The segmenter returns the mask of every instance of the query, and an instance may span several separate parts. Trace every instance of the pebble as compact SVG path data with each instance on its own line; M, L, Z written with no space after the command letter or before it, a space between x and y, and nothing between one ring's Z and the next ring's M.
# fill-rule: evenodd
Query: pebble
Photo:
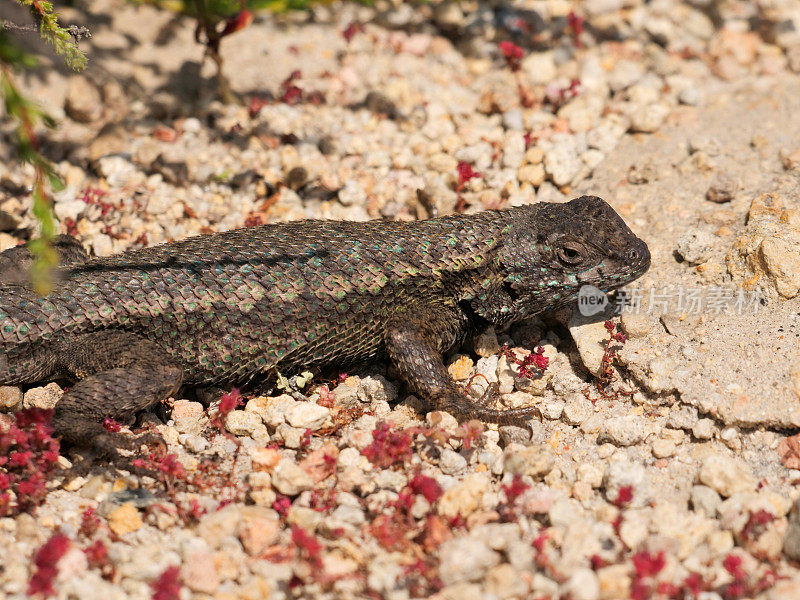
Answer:
M557 67L554 60L553 52L542 51L544 52L533 52L527 55L522 61L521 66L525 73L534 84L546 85L552 82L557 76Z
M279 540L281 526L273 511L259 507L251 507L259 511L247 511L237 529L238 537L246 553L251 556L260 556Z
M1 409L13 412L19 409L23 400L23 394L21 388L14 386L0 386L0 409Z
M749 468L742 460L719 454L709 454L703 461L698 476L698 481L716 491L723 497L727 498L738 492L747 492L755 489L756 482Z
M539 408L542 416L543 417L550 420L559 420L561 417L566 403L564 401L556 400L547 400L542 403Z
M603 317L611 318L614 308L608 303L603 310L591 315L584 315L579 311L574 311L570 317L567 324L570 333L577 347L582 362L588 371L597 377L602 367L602 362L606 343L609 338L609 334L605 327Z
M682 104L692 106L699 106L702 102L702 93L698 87L694 86L690 86L680 91L678 95L678 99Z
M309 402L297 402L287 410L285 417L289 424L294 427L302 429L310 429L313 431L321 428L330 416L330 410L322 405Z
M505 447L512 444L527 445L530 443L532 435L529 429L511 425L499 427L500 439Z
M282 440L284 445L288 448L297 449L304 445L306 437L305 433L306 429L294 428L287 424L281 424L276 430L276 438Z
M715 429L713 420L705 418L699 419L692 429L692 433L695 438L699 440L708 440L712 438Z
M603 431L601 432L600 439L610 441L615 444L621 446L631 446L637 444L644 439L648 431L648 425L645 419L636 415L626 415L628 416L613 417L605 421Z
M697 409L692 406L681 405L676 410L675 408L671 409L667 418L666 425L675 429L688 430L693 429L699 418Z
M176 400L173 404L171 418L177 431L183 433L198 433L203 429L205 412L202 404L198 402L194 402L186 400Z
M50 383L45 386L31 388L24 393L23 400L23 408L30 408L53 409L63 394L63 390L55 383Z
M301 492L313 489L314 485L311 478L297 463L290 459L284 458L278 463L273 472L272 477L272 484L278 492L287 496L295 496Z
M668 104L660 103L637 107L630 113L631 125L631 130L637 132L652 133L659 129L669 114L671 109Z
M676 250L683 260L690 264L695 265L701 264L709 260L715 246L716 236L706 230L693 228L686 231L679 236L676 245Z
M521 475L527 475L533 478L541 477L547 474L553 466L555 458L553 448L547 444L524 446L517 444L511 444L505 448L504 457L504 471L514 474Z
M604 476L604 469L597 463L582 463L577 470L577 475L579 480L587 483L594 489L599 488L602 484Z
M758 255L762 262L765 272L779 294L786 298L794 298L800 291L800 234L789 231L780 235L765 237L758 248Z
M652 442L652 449L653 455L657 458L667 458L673 456L676 450L676 445L673 439L668 439L658 438Z
M580 155L575 137L563 134L557 134L552 137L550 146L545 150L544 161L545 171L556 186L568 185L578 173L581 167Z
M489 328L477 336L474 341L474 348L476 353L480 356L486 358L494 356L498 354L500 350L500 345L495 331L493 328Z
M448 366L448 371L451 377L457 381L462 381L467 380L473 375L474 363L471 358L465 355L458 355Z
M699 511L711 518L715 517L722 501L718 493L713 489L704 485L696 485L692 487L690 498L691 504L695 511Z
M458 516L466 518L478 509L480 500L489 485L488 476L484 473L473 473L468 475L461 481L446 490L439 500L438 507L439 514L446 518L454 518Z
M600 596L600 583L595 572L587 568L576 569L562 587L562 594L574 600L597 600Z
M541 164L526 164L519 168L517 176L520 182L527 183L535 187L539 187L544 181L546 177L545 167Z
M523 578L519 576L519 571L508 563L504 563L491 568L485 576L485 589L487 593L499 599L516 598L525 597L529 591L529 587L527 583Z
M605 493L607 500L613 503L619 499L620 487L629 488L632 495L631 500L627 505L632 508L640 508L646 506L652 498L653 492L649 474L643 466L626 460L612 460L607 467L604 477Z
M783 551L790 560L800 560L800 499L796 499L789 512L789 519L786 531L786 536L784 540Z
M609 86L614 93L629 87L638 81L643 77L644 73L642 65L636 61L622 59L616 62L612 70L609 74L607 80Z
M358 182L354 180L347 180L339 191L338 194L338 198L341 204L345 206L350 206L363 203L366 199L366 193Z
M455 451L446 448L442 453L439 461L439 465L443 473L450 475L455 475L465 470L467 466L467 462L465 458Z
M487 571L501 561L498 554L490 549L482 542L467 537L445 541L439 548L439 576L445 585L449 585L465 581L476 581L482 579Z
M357 387L357 394L360 401L369 403L378 402L394 402L397 398L398 394L396 386L380 375L359 378ZM336 390L343 386L339 385Z
M108 516L108 524L110 529L118 536L123 536L138 530L144 525L139 511L133 504L125 503L113 510Z
M622 598L626 598L629 594L631 583L631 572L627 565L621 564L615 564L598 569L597 576L600 589L600 598L603 600L616 600Z
M287 413L296 402L290 395L283 395L278 397L268 398L264 398L253 405L253 411L260 415L265 424L271 427L276 428L285 423L285 417ZM249 402L246 408L250 410Z
M241 410L231 410L226 417L225 425L227 430L234 435L251 436L260 428L263 428L262 420L258 414Z
M214 594L218 589L220 585L220 580L216 563L213 554L206 550L195 550L188 553L184 560L181 571L182 573L182 579L191 590L199 593L210 594Z
M626 517L621 523L619 529L619 538L625 545L631 548L639 548L643 543L647 537L649 532L649 523L646 517L640 511L626 511Z
M731 175L724 173L717 173L714 178L706 193L707 200L719 204L729 202L733 200L738 189L738 182Z
M594 408L591 402L581 394L575 394L566 401L563 411L563 418L566 423L570 425L579 426L594 414Z

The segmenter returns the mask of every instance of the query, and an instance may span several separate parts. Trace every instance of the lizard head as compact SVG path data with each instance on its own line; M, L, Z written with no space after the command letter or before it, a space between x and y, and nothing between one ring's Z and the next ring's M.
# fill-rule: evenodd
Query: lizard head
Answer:
M618 288L636 279L646 272L650 264L650 255L647 245L633 233L618 214L603 200L594 196L583 196L566 203L542 203L519 208L514 223L507 233L499 258L504 273L506 290L514 300L513 312L520 316L534 314L549 308L565 304L577 298L580 288L588 284L606 292Z

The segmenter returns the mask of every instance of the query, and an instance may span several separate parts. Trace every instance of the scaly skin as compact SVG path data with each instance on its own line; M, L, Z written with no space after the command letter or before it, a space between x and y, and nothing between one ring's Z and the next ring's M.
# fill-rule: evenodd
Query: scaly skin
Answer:
M202 386L247 385L279 372L287 374L306 368L369 362L388 355L412 390L434 409L446 410L460 417L507 423L531 418L536 409L495 410L467 397L448 375L441 356L478 328L491 324L502 326L572 301L583 283L610 291L641 276L649 266L649 249L602 199L586 196L565 204L542 204L410 223L307 221L257 227L198 237L100 259L89 259L65 238L58 247L65 263L56 273L57 287L46 297L38 297L18 275L29 255L17 248L0 255L0 383L20 385L64 376L78 380L59 401L54 416L55 432L70 443L104 445L123 443L101 426L106 417L130 423L137 412L175 393L184 384Z

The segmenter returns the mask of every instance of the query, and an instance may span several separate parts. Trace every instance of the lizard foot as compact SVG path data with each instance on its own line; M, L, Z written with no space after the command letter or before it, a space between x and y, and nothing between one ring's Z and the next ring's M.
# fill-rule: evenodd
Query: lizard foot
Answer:
M110 464L118 470L124 470L140 476L144 475L154 477L156 472L138 464L137 457L141 455L142 446L156 445L158 454L165 454L167 447L166 442L161 434L155 431L148 431L132 436L117 432L105 432L99 435L94 439L89 452L84 459L74 465L67 473L73 476L86 476L95 466L104 469ZM120 450L133 453L129 456L122 454Z
M466 421L472 419L476 419L501 425L512 425L525 427L528 420L541 418L540 410L534 406L510 409L496 409L486 406L493 404L500 398L499 387L496 382L491 382L478 401L471 399L460 394L456 395L451 395L447 402L443 403L439 408L452 414L460 421Z

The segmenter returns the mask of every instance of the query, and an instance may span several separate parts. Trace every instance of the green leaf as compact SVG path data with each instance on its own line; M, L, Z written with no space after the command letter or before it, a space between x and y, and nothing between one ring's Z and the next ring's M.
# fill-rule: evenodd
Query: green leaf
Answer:
M66 64L75 71L83 70L87 65L87 57L80 49L68 31L59 25L57 16L53 11L53 3L42 0L14 0L19 4L28 8L34 18L39 24L40 37L52 45L56 54L62 56Z

